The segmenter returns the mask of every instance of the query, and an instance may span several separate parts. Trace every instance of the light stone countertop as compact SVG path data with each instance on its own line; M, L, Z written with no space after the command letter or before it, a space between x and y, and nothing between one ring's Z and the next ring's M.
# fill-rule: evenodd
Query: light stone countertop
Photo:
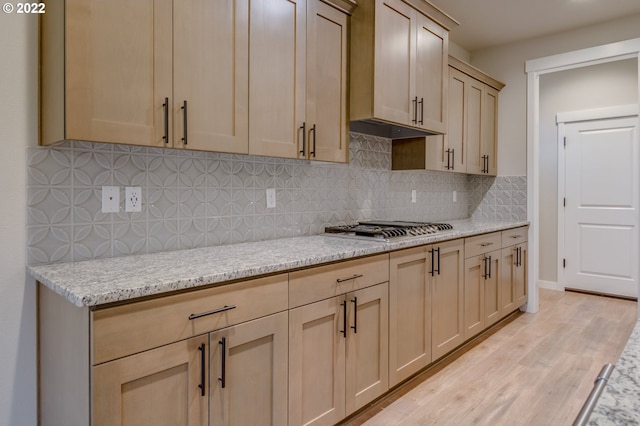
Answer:
M638 322L633 330L625 348L612 373L588 421L588 425L635 425L640 424L640 322Z
M37 280L78 307L89 307L223 282L227 281L280 272L427 244L529 225L526 221L509 222L479 221L468 219L449 221L455 229L434 235L388 242L351 239L320 235L299 237L140 255L27 267L28 273Z

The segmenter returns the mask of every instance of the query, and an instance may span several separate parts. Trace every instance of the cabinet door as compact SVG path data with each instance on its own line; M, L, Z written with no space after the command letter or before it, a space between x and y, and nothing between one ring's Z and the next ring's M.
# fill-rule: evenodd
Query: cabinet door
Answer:
M389 319L388 311L389 289L388 282L347 294L347 301L349 305L348 316L349 331L346 343L346 416L370 402L387 391L389 387L388 374L389 365L388 360L389 347L388 343Z
M307 27L307 57L306 126L303 145L300 146L299 157L325 161L348 162L348 126L347 103L347 49L348 37L347 24L348 20L347 15L319 0L307 1L308 12Z
M497 152L498 148L497 144L498 114L498 91L495 89L485 84L484 86L482 112L482 155L487 156L486 163L487 163L486 174L493 176L497 175Z
M518 245L519 250L516 269L514 272L514 279L513 290L515 302L515 306L519 307L526 303L528 299L527 294L527 283L528 265L527 261L528 255L528 245L526 242Z
M432 250L437 250L433 257L436 264L433 269L434 274L430 277L433 308L432 315L433 326L432 331L432 349L433 359L439 358L464 342L464 246L463 240L455 240L432 246Z
M206 369L207 349L208 336L204 335L133 355L93 367L93 424L97 426L133 425L208 425L208 406L206 394L208 381L202 379Z
M211 423L215 425L284 425L287 421L288 313L282 312L245 323L211 334L210 345L211 349L210 376L211 384L210 401Z
M431 329L431 293L427 276L429 265L427 247L420 247L390 253L389 309L389 378L390 386L394 386L429 364L432 360L431 351L432 342Z
M519 244L502 249L502 274L500 286L501 288L501 316L503 317L514 311L527 302L527 252L528 244L526 242Z
M500 285L502 272L501 267L501 250L497 250L489 253L485 256L487 260L488 271L485 275L484 284L484 328L486 328L497 322L501 318L500 299Z
M174 127L174 146L202 150L210 150L248 154L248 0L242 0L196 0L174 2L174 49L173 53L174 85L173 113ZM185 146L185 133L188 141ZM183 108L187 101L187 110Z
M468 77L463 73L450 66L449 71L448 102L447 107L448 112L447 123L448 132L445 136L446 149L450 150L449 154L450 158L444 160L445 165L449 164L450 170L463 173L466 172L466 140L467 136L466 123L466 94L468 90Z
M484 160L481 156L485 155L482 150L482 131L481 127L483 117L482 113L484 84L472 78L467 78L466 98L465 124L464 128L466 132L466 150L467 172L471 174L482 174L485 166Z
M416 13L416 43L415 80L416 88L415 92L418 97L418 126L433 131L447 133L447 90L448 84L447 80L448 58L448 32L430 19L420 13Z
M400 0L376 0L375 23L376 32L375 41L375 66L374 85L376 91L374 99L374 116L384 120L413 126L417 126L417 100L415 100L415 72L414 68L416 31L415 20L416 11Z
M487 261L489 260L483 255L479 255L465 260L465 265L464 308L464 339L466 340L478 334L484 327L484 312L485 300L484 283L488 268Z
M164 146L165 116L163 106L165 97L171 98L172 76L172 27L171 2L164 0L144 0L133 2L122 0L106 1L68 0L66 4L65 75L66 138L95 141L157 146Z
M251 53L249 60L249 154L294 158L298 158L299 142L303 136L302 127L305 120L305 108L306 84L305 80L306 18L306 0L263 0L250 2L249 18L250 26L249 44Z
M347 305L345 297L332 298L290 310L289 315L289 425L332 425L345 418L345 346L347 327L345 314Z

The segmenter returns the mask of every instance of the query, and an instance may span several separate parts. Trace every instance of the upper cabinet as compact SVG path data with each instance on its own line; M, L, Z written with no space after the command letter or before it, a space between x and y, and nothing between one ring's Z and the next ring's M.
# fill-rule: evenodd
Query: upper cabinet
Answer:
M305 100L306 0L263 0L251 2L250 19L251 23L250 36L249 114L249 154L294 158L298 157L298 140L303 138L302 132L298 130L305 122Z
M215 1L193 0L173 2L173 92L168 95L172 113L168 121L173 131L169 146L203 150L212 150L236 153L248 153L248 56L249 52L248 37L248 0L221 0Z
M246 0L194 1L142 0L133 3L125 1L68 0L51 3L42 19L42 83L41 144L46 145L68 139L202 150L347 162L348 158L347 64L348 16L356 5L352 0L267 0L252 2Z
M352 17L351 55L351 120L371 120L432 133L445 133L446 129L448 30L458 25L456 21L424 0L377 0L361 2Z
M302 126L303 138L298 152L299 158L317 160L340 162L348 162L349 130L348 90L348 42L350 14L355 8L354 0L328 1L314 0L307 2L307 49L306 98L306 119Z
M392 154L392 170L422 169L457 172L472 174L497 175L498 130L498 94L504 84L473 67L449 55L448 79L447 134L397 139L393 141Z
M449 130L444 139L444 148L454 155L459 152L457 160L467 163L462 165L454 160L450 162L454 167L449 170L464 172L471 174L497 175L497 164L498 142L497 132L498 126L498 93L505 85L481 71L453 57L449 57L449 79L451 87L449 109Z
M41 143L46 145L66 139L244 153L248 153L248 1L242 0L172 2L164 0L119 1L68 0L50 3L48 13L42 17L42 110Z
M50 144L65 139L70 139L161 146L168 142L168 136L171 129L166 118L169 114L167 99L172 96L172 80L171 31L172 25L171 2L147 0L132 3L126 0L102 1L68 0L47 3L47 13L42 16L41 39L42 48L41 69L41 140L43 144Z

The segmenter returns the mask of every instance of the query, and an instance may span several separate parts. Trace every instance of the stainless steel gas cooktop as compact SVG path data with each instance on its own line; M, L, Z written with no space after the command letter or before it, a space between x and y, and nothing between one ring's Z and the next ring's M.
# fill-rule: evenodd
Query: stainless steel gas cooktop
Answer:
M332 236L364 239L389 242L404 238L429 235L451 230L454 229L452 225L445 223L430 223L399 221L365 221L350 225L342 225L325 227L325 234Z

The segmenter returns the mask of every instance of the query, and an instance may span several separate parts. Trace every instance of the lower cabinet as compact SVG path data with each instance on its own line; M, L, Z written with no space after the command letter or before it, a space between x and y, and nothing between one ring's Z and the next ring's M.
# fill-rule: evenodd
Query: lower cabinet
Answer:
M222 330L174 343L93 367L94 387L93 411L94 425L249 425L279 425L287 423L287 384L288 316L285 311Z
M387 391L389 386L388 381L388 282L380 284L290 310L289 327L289 425L332 425Z
M463 309L463 300L464 248L462 239L442 243L403 250L390 254L390 385L394 386L423 368L436 359L452 350L464 342Z
M500 312L501 318L512 312L527 302L527 247L528 249L527 241L519 244L508 247L502 249L501 255L502 261L502 274L501 289Z
M207 370L206 363L208 352L208 336L204 335L164 346L93 367L93 426L138 425L208 425L208 377L203 377Z
M389 376L390 386L394 386L423 368L432 361L431 312L432 307L431 290L428 279L430 268L430 257L427 246L423 246L390 253L389 332Z
M501 250L494 251L465 259L465 279L464 292L465 306L464 310L465 324L465 340L471 338L499 320L501 317L499 285L501 281L500 276L502 272L500 268L501 262Z
M459 239L433 245L430 250L432 265L430 273L432 293L432 355L434 360L446 354L464 342L464 241Z
M210 334L210 411L211 425L283 425L287 423L288 321L288 312L283 312L232 327Z

